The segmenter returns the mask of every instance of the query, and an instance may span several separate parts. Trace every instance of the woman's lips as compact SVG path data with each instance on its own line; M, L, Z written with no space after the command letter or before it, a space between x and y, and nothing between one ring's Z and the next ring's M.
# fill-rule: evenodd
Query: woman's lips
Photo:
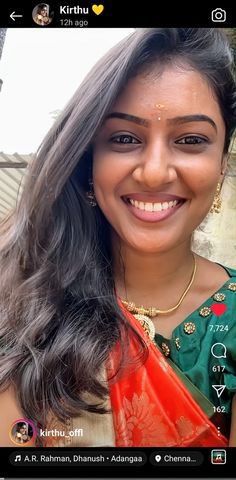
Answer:
M142 194L130 194L132 195L123 196L122 198L130 212L137 218L143 221L150 222L157 222L165 219L171 216L185 203L186 199L175 195L165 194L158 194L158 196Z

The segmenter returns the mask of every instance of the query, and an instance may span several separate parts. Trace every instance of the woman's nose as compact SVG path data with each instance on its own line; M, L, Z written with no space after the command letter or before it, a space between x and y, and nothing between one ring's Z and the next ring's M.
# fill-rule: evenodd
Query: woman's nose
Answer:
M133 178L139 183L141 183L147 187L152 188L156 188L162 185L170 183L174 181L177 176L177 172L174 164L173 157L173 153L167 146L160 142L145 149L139 159L136 167L133 171Z

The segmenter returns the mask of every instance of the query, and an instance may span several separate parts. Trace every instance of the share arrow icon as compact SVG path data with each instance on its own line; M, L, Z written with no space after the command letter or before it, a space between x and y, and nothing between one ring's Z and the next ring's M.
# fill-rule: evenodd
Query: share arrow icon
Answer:
M226 387L226 385L212 385L212 386L215 390L217 394L218 399L222 394Z

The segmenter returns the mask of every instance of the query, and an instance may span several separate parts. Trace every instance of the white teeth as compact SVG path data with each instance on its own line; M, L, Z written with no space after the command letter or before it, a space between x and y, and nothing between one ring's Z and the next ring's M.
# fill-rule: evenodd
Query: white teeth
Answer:
M161 203L157 203L153 204L154 206L154 211L161 211L162 210Z
M168 202L164 202L162 205L162 210L164 210L168 209L169 205Z
M168 202L162 202L164 203L159 202L155 203L145 202L140 202L131 198L128 199L128 200L132 205L141 210L152 212L160 211L175 207L177 205L178 201L176 200Z

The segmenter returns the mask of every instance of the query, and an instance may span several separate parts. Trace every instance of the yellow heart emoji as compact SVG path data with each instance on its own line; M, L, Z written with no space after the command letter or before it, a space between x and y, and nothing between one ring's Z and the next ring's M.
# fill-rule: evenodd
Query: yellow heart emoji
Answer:
M104 9L104 5L100 4L100 5L93 4L95 5L92 5L92 9L93 11L96 15L100 15Z

